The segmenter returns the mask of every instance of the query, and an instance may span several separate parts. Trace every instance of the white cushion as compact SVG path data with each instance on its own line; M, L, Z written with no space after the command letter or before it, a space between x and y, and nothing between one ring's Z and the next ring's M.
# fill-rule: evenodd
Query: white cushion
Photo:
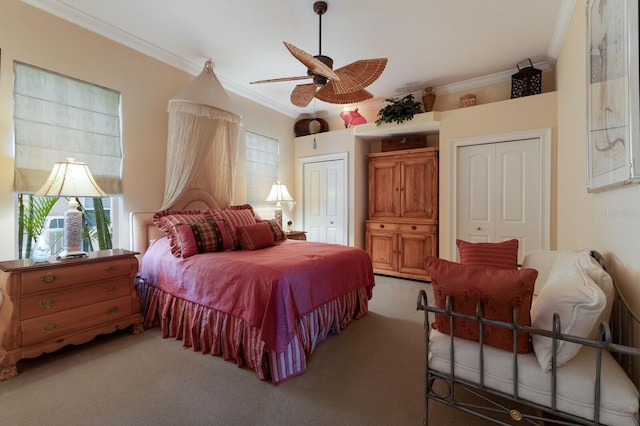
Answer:
M597 338L600 321L608 321L611 311L614 295L614 290L611 278L590 255L588 251L575 252L571 251L561 251L557 254L546 283L532 304L531 313L532 327L552 331L554 313L559 313L561 333L592 339ZM534 334L532 340L534 351L543 370L548 372L551 368L552 339ZM558 340L557 353L557 366L561 366L577 354L581 346L577 344Z
M586 347L561 368L557 369L557 410L593 420L595 380L595 349ZM639 394L637 389L619 365L608 352L604 351L602 361L600 416L600 423L610 425L638 425ZM520 398L551 408L551 372L542 372L536 357L533 353L517 355L518 363L518 394ZM484 345L484 386L511 395L513 394L513 353ZM455 376L479 384L480 374L480 363L479 344L473 341L454 337L455 362L454 366ZM434 329L430 330L429 354L429 368L445 374L450 374L450 336Z

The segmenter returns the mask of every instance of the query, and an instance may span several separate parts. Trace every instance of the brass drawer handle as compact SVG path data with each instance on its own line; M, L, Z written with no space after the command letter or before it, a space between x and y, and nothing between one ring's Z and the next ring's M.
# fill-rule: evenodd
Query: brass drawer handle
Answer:
M56 328L57 330L57 323L53 323L43 326L41 329L42 333L52 333Z
M118 313L120 310L120 308L116 306L111 308L110 308L105 312L108 314L112 315Z
M105 270L110 273L114 272L118 270L118 267L115 265L109 265Z
M56 274L50 272L41 277L41 281L45 283L51 283L55 281L58 277Z
M44 299L40 301L39 301L38 305L39 307L44 309L48 309L52 307L56 304L56 299L54 298L50 299Z
M116 292L117 288L116 284L105 288L105 293L110 294L112 294Z

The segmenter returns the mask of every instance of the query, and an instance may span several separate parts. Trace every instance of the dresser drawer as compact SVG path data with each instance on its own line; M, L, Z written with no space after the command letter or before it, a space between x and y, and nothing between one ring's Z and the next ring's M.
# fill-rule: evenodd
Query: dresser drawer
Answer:
M366 224L366 231L398 231L401 224L390 222L392 223L386 222L371 222L367 221Z
M127 296L130 294L130 279L128 276L119 279L108 281L103 281L99 283L71 289L31 296L23 297L20 302L20 315L23 320L40 316L47 315L85 305L89 305L111 299Z
M26 271L21 273L22 294L24 295L57 289L77 284L107 280L119 277L127 277L131 275L132 269L132 263L130 259L117 259L103 262L79 264L75 265L71 264L65 266L50 268L43 270Z
M34 344L79 331L104 323L128 316L132 313L132 306L131 297L127 296L116 299L106 301L95 304L72 309L21 321L22 337L22 345L25 346Z

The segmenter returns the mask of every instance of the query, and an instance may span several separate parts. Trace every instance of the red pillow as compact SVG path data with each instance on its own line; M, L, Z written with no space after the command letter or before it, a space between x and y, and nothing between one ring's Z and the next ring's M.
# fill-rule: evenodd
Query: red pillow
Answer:
M517 308L517 323L524 326L531 326L530 311L534 285L538 272L533 269L502 269L472 265L464 265L433 257L426 257L426 265L431 277L436 307L444 309L446 305L446 296L450 295L453 303L452 310L459 313L475 316L477 302L482 300L483 314L485 318L512 323L513 319L513 307ZM508 351L513 351L513 333L511 329L484 324L484 343ZM465 319L455 318L453 328L454 336L476 341L480 340L478 323ZM517 336L517 353L526 353L532 350L528 332L519 332ZM442 333L450 334L449 317L436 313L434 327Z
M160 229L165 232L165 234L169 240L172 254L177 257L182 256L179 240L175 230L175 226L181 224L186 224L198 222L202 222L215 219L214 218L211 211L207 209L208 210L189 210L185 211L169 210L157 211L152 218L153 223Z
M175 226L181 249L182 257L187 258L196 254L220 251L232 248L231 243L231 239L228 234L226 227L223 221L209 221L205 222L199 222L188 224L180 224Z
M473 243L458 239L456 241L459 252L461 264L487 266L505 269L518 269L518 239L513 239L497 243Z
M241 225L236 227L237 236L241 247L244 250L255 250L275 245L273 235L269 223L264 222L248 225Z

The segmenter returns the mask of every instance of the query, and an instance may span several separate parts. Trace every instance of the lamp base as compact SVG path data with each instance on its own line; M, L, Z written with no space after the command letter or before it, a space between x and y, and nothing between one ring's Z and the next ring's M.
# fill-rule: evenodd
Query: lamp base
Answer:
M57 257L60 259L66 259L84 257L86 256L86 252L85 252L81 250L75 251L71 251L63 250Z

